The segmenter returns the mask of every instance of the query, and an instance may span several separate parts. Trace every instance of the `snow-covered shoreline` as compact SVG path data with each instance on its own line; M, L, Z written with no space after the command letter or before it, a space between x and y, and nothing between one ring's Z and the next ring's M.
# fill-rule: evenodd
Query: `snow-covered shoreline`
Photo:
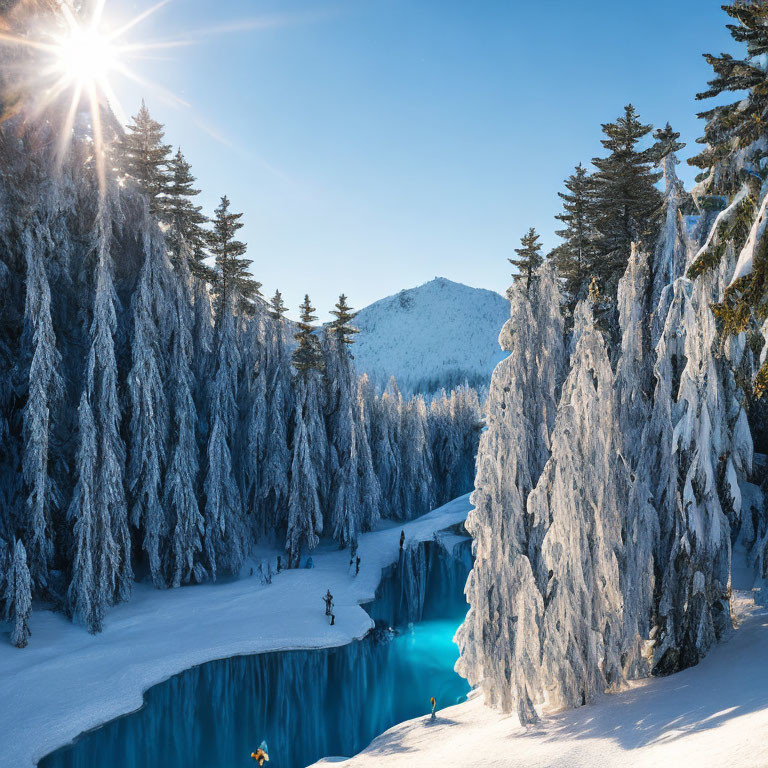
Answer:
M621 693L603 695L595 704L549 716L533 727L523 729L515 715L503 715L484 706L481 694L472 696L469 701L440 711L434 724L426 716L402 723L376 738L366 749L351 759L327 758L316 763L318 767L332 764L350 768L371 768L386 762L388 768L436 768L453 764L490 768L655 768L659 766L696 766L700 768L764 768L768 763L768 664L768 611L754 605L750 592L741 591L734 600L740 627L696 666L669 676L640 681Z
M144 584L136 585L131 601L109 610L102 634L92 636L60 615L47 611L33 612L29 648L20 651L6 643L0 645L0 672L2 700L0 707L0 768L32 768L39 759L87 730L141 707L145 690L192 666L235 655L340 646L365 636L372 622L361 605L373 600L384 568L398 560L400 531L405 529L407 545L431 539L436 532L464 521L470 508L468 494L409 523L392 525L362 536L359 547L361 567L358 577L348 575L348 550L340 551L333 546L321 547L313 555L314 569L285 571L268 586L262 586L256 576L226 583L208 584L160 592ZM332 628L325 619L321 597L329 587L334 596L336 623Z

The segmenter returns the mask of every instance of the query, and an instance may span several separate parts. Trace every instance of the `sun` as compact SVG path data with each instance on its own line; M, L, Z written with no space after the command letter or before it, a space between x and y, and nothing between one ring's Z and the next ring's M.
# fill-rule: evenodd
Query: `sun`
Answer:
M31 52L26 74L20 81L25 82L31 105L31 115L65 99L70 103L60 129L59 162L63 158L71 137L77 116L85 104L89 108L94 154L100 189L105 189L105 155L101 121L104 107L112 111L122 125L128 121L110 82L110 75L117 74L129 78L150 89L155 85L140 78L127 63L132 58L146 55L147 51L178 46L177 42L126 42L127 33L171 0L161 0L121 26L111 26L105 18L106 0L98 0L82 5L74 0L58 0L58 11L52 28L30 29L25 35L14 35L0 30L0 46L22 46Z
M69 34L58 41L52 54L54 61L53 67L61 77L67 80L70 85L86 88L92 83L99 84L103 83L111 71L118 66L117 52L109 37L92 26L78 26L71 30Z

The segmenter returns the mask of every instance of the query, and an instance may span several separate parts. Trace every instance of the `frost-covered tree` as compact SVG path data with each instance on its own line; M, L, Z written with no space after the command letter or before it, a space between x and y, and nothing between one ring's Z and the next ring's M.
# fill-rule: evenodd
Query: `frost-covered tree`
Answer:
M170 320L171 343L169 357L171 384L169 398L171 427L170 432L169 456L164 482L163 497L169 527L169 561L166 565L169 583L174 587L193 581L202 581L206 574L201 558L202 544L205 527L198 500L199 450L196 433L197 413L194 398L194 377L192 368L194 351L191 329L193 321L191 301L191 278L183 244L177 266L179 277L173 297L173 309Z
M621 450L617 405L613 388L613 375L602 335L596 328L591 306L586 300L577 307L575 318L576 342L569 375L565 380L551 442L552 454L537 485L528 498L527 509L535 524L548 526L541 545L541 559L535 574L543 599L544 609L540 632L541 667L533 681L541 680L536 696L554 706L577 706L593 700L597 694L622 683L622 613L625 609L621 588L620 565L624 555L621 506L626 479L623 467L617 456Z
M162 215L166 207L165 192L169 181L168 162L171 146L163 143L164 137L163 126L152 118L143 100L141 107L128 126L117 146L117 162L121 172L135 181L148 200L151 214Z
M240 481L244 508L251 521L251 527L255 533L263 533L262 492L262 468L265 462L268 423L267 402L267 338L266 319L260 310L248 325L242 342L243 356L246 361L244 374L240 386L241 391L240 453Z
M653 659L656 672L667 673L697 663L712 644L730 630L730 528L728 512L738 519L740 500L737 477L745 475L751 463L751 440L744 415L730 396L712 351L716 330L704 281L695 286L682 277L666 289L672 293L663 332L656 349L654 406L646 445L658 447L657 469L651 474L660 529L658 561L663 570L658 606L658 627ZM725 483L717 483L721 458L726 458Z
M94 233L95 268L96 272L92 317L89 330L90 345L78 415L75 472L77 479L68 514L73 526L74 547L72 573L68 594L69 611L84 622L91 632L100 631L105 607L130 596L132 581L131 546L126 498L123 485L125 450L120 431L121 418L114 338L117 321L115 306L117 299L113 281L110 250L109 201L100 201Z
M27 563L26 552L22 541L17 539L5 581L5 589L6 619L12 623L11 643L18 648L26 648L30 636L29 621L31 610L32 589L30 572Z
M621 588L624 599L622 642L622 669L627 678L645 677L650 671L648 650L652 616L654 612L655 559L659 541L658 516L653 506L648 459L653 450L645 444L649 437L648 426L651 409L652 381L652 358L650 343L648 298L651 279L645 253L634 246L625 273L619 284L617 297L621 344L615 379L618 426L621 441L617 458L628 472L625 480L628 485L627 503L622 505L622 531L625 548L621 571Z
M24 451L22 464L26 491L23 530L32 583L38 587L46 586L49 564L54 553L51 508L59 502L58 488L51 471L50 439L52 431L51 414L63 397L63 384L60 373L61 356L57 348L51 313L51 293L41 250L45 236L39 229L34 233L27 227L21 234L26 263L26 288L23 345L30 359L28 370L28 394L23 414Z
M473 507L466 524L475 541L476 559L465 589L470 609L456 637L462 654L456 668L475 685L481 685L488 703L508 711L516 709L523 723L536 719L534 707L541 690L541 648L539 630L544 608L544 597L535 577L546 520L536 520L526 513L526 502L549 458L565 353L558 281L550 264L542 266L530 296L519 286L512 288L510 317L500 334L499 343L510 354L494 371L487 403L487 427L479 442Z
M514 282L524 282L526 292L530 291L531 282L534 278L534 274L543 261L543 257L541 253L542 245L540 242L540 237L534 228L530 228L528 232L521 238L521 247L514 250L518 258L508 258L509 262L517 269L516 273L512 275Z
M356 544L358 533L378 517L378 494L369 471L361 466L361 459L369 461L369 452L366 447L367 437L357 405L357 376L354 369L350 349L354 342L353 335L359 332L352 324L355 314L347 303L346 297L343 293L331 313L335 319L329 324L325 338L326 384L326 420L329 448L329 465L330 477L328 506L330 531L342 547ZM359 485L361 471L370 486L362 493Z
M664 188L664 211L660 235L655 248L652 265L653 283L650 298L650 309L655 314L664 288L684 274L687 260L687 243L681 219L681 209L690 198L676 172L676 166L680 163L675 153L685 146L679 139L680 135L668 125L654 133L657 161L662 168ZM652 331L651 342L654 347L658 341L658 336Z
M322 505L325 494L325 483L320 474L328 455L327 437L322 417L323 413L321 373L325 368L321 347L312 323L316 319L309 297L305 296L301 308L301 318L294 335L297 345L292 354L293 365L296 370L295 383L295 401L292 437L291 481L289 495L286 544L289 560L293 565L298 565L302 551L315 548L323 529L323 516Z
M169 294L165 252L159 231L149 225L142 234L144 258L137 287L131 299L131 368L127 381L131 415L129 426L129 457L127 469L127 484L132 505L131 522L139 530L154 585L159 588L166 585L162 556L167 527L165 511L162 501L168 430L168 404L164 387L166 367L162 340L167 333L169 304L174 300Z
M270 320L267 326L265 372L267 380L266 407L266 429L263 464L260 468L261 478L260 490L264 524L270 530L282 529L286 524L291 456L289 448L289 426L292 422L293 412L290 356L288 349L286 321L284 315L286 310L280 294L277 290L270 304L269 314Z
M208 435L204 486L205 504L205 526L204 545L210 572L215 580L219 568L235 573L240 569L244 556L241 496L234 472L232 449L238 416L238 396L237 389L240 359L233 306L239 299L230 293L228 303L220 308L217 321L215 369L210 387L208 416L210 427Z

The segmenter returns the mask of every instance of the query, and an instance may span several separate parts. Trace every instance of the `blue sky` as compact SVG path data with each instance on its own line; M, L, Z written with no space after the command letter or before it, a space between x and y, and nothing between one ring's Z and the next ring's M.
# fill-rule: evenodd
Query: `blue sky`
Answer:
M688 143L682 157L693 155L701 131L694 97L710 77L702 52L734 51L719 0L570 1L460 0L172 0L134 30L131 40L170 39L191 43L130 64L153 87L115 78L116 91L127 112L133 115L143 94L154 116L165 124L168 141L181 145L198 178L207 212L225 192L244 217L243 239L248 243L254 271L269 296L279 287L293 311L307 291L323 318L342 290L356 307L438 276L503 292L510 281L509 257L527 227L536 226L548 249L556 244L557 193L574 165L600 153L600 124L614 119L630 100L645 120L658 125L670 121ZM150 7L153 0L107 2L107 16L124 18ZM680 172L689 183L694 171L683 164Z

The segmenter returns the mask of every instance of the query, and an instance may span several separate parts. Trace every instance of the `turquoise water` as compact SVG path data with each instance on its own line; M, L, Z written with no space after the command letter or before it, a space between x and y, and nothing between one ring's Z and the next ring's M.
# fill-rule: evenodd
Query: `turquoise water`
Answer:
M283 652L231 658L192 668L147 691L143 708L80 736L75 743L46 756L39 764L41 768L237 768L256 765L249 755L264 739L269 747L270 768L299 768L331 754L349 756L363 749L374 737L395 724L430 712L429 696L435 696L439 709L462 701L470 686L452 670L459 652L451 640L466 611L462 590L471 563L466 552L459 559L446 557L435 544L428 544L404 561L385 579L376 601L369 607L378 627L363 640L337 649Z

